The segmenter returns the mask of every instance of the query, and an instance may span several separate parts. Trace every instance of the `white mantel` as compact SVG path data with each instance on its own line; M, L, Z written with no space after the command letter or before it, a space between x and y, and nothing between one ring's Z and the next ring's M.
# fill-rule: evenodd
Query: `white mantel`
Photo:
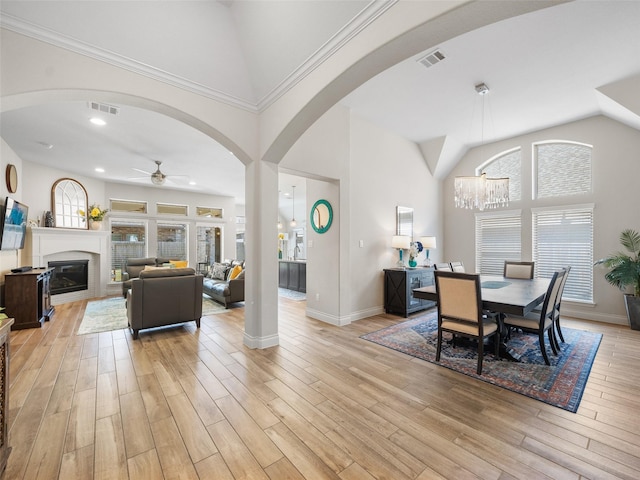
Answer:
M89 290L84 293L75 294L71 293L53 296L52 300L64 296L67 301L79 300L78 295L86 297L102 297L107 295L107 287L109 280L110 265L109 260L109 232L80 229L31 227L27 229L27 241L25 246L27 250L27 258L31 258L31 267L46 267L49 261L59 259L66 255L71 259L85 256L91 261L89 267Z

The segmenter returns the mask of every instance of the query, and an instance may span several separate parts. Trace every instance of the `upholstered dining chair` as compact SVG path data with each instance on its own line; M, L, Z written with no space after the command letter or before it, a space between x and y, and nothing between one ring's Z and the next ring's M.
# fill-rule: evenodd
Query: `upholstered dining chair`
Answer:
M446 262L448 263L438 263L434 264L434 266L435 270L440 271L453 271L450 263Z
M454 262L452 262L450 263L452 271L461 273L465 273L466 271L464 266L462 262L458 261Z
M563 278L557 295L555 308L554 315L554 326L560 340L565 344L565 341L561 330L560 323L560 309L564 288L570 272L572 266L563 267L566 272ZM540 308L533 311L539 312Z
M454 337L454 342L457 335L477 340L477 374L482 375L482 370L484 351L484 339L499 334L495 315L483 313L480 280L480 275L436 270L434 274L438 301L438 329L436 361L440 361L443 337L443 332L450 332ZM499 342L497 337L494 342L495 356L499 353Z
M543 302L542 307L539 311L534 311L524 316L510 314L504 315L503 322L507 329L516 328L528 333L537 333L538 335L541 352L546 364L551 365L546 350L544 336L546 332L554 355L558 354L559 346L555 337L554 331L554 327L557 297L563 280L567 273L564 269L554 272L550 282Z
M509 261L508 260L504 262L504 269L503 276L507 278L524 279L533 279L534 273L535 262L531 262L525 261L523 262Z

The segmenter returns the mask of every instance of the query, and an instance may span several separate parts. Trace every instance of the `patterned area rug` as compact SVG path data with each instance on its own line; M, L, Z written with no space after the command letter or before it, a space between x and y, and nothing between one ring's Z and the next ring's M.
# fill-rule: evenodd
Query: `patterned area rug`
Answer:
M117 330L127 328L128 323L124 297L111 297L104 299L88 302L83 319L77 333L79 335ZM202 316L212 315L228 311L224 306L214 301L207 296L203 296L203 311Z
M508 347L520 357L520 363L498 358L485 350L482 375L476 375L477 351L475 347L456 346L452 347L449 343L451 336L445 333L440 362L435 362L437 339L437 313L431 312L426 315L362 336L361 338L421 359L437 364L478 379L572 412L577 411L593 362L601 341L602 335L563 327L562 330L566 343L561 343L561 354L554 356L547 342L547 351L552 366L545 365L539 347L537 335L514 333L508 343Z

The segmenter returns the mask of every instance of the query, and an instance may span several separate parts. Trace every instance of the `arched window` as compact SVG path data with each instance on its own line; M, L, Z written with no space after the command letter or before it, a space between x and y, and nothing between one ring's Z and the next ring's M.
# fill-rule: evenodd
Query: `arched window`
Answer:
M592 146L576 142L562 141L549 141L533 144L535 181L534 190L535 198L541 198L556 197L590 193L592 189L592 173L591 158Z
M509 178L509 201L517 201L521 200L521 148L520 147L497 154L475 170L477 175L484 173L490 178Z
M87 192L81 183L69 178L63 178L56 181L52 188L52 199L53 213L55 220L55 226L65 228L75 228L88 229L86 213L88 201Z

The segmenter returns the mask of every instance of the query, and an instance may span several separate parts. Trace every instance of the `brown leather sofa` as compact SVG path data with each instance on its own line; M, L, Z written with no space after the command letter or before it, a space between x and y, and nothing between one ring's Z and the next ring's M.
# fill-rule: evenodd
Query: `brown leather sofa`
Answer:
M169 259L147 257L149 258L132 258L127 260L122 273L122 293L125 298L129 289L131 288L131 280L139 277L140 273L144 270L146 266L152 266L157 267L169 262Z
M138 332L143 329L194 321L199 329L202 312L203 276L196 273L193 268L173 268L141 271L139 277L131 280L131 287L127 294L126 304L129 327L132 331L134 340L138 338Z
M204 279L203 289L204 293L217 302L222 304L227 308L229 304L244 301L245 285L245 277L244 262L235 260L229 263L215 264L213 265L223 265L227 267L225 268L220 276L212 275L211 271ZM240 265L243 269L239 276L233 279L229 278L230 271L235 265Z

